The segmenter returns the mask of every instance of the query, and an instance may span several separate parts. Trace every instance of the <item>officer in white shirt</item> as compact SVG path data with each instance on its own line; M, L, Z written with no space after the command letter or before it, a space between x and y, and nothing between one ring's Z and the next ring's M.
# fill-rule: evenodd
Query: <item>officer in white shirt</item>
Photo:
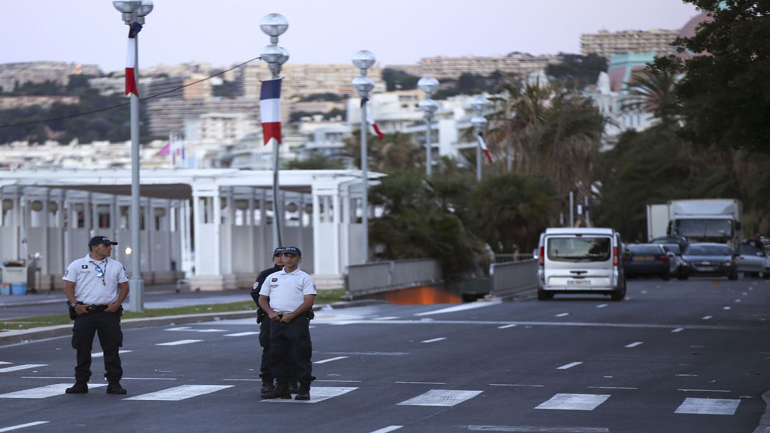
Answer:
M295 370L296 378L300 383L299 391L296 396L295 400L310 400L310 384L315 379L312 375L312 344L310 336L309 327L314 299L317 293L312 277L298 268L302 259L300 250L295 247L285 247L282 254L284 269L268 276L261 288L259 302L271 321L270 330L270 369L275 375L277 383L273 391L262 395L262 398L273 399L277 398L286 399L292 398L287 382L293 378L291 370L292 360Z
M119 244L103 236L95 236L88 243L90 254L71 263L64 274L64 292L74 320L72 346L77 352L77 365L75 369L76 384L66 390L67 394L88 393L88 384L91 374L91 351L94 337L97 333L102 348L108 385L106 392L110 394L126 394L126 390L119 384L123 373L118 349L122 346L123 337L119 319L122 314L122 304L129 292L127 272L121 263L115 260L109 259L113 245Z

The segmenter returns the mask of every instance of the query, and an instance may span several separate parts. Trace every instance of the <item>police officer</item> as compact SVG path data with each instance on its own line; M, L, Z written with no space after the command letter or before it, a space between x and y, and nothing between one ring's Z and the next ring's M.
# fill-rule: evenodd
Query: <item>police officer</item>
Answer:
M65 391L69 394L87 393L89 380L91 375L91 353L94 336L98 334L100 344L104 352L105 376L108 381L107 394L124 394L128 392L119 384L123 373L119 352L123 338L120 322L122 311L122 304L129 292L127 271L119 261L109 259L113 246L118 244L103 236L94 236L88 243L90 254L71 263L64 274L64 291L71 314L74 320L72 346L77 352L77 364L75 368L76 383Z
M315 379L312 375L312 345L309 328L311 309L317 292L312 277L298 268L302 259L300 250L295 247L285 247L282 254L284 269L268 276L260 291L260 305L271 321L270 328L270 370L275 373L277 383L274 390L264 394L262 398L273 399L277 398L286 399L292 398L287 382L292 379L291 368L293 363L296 370L296 378L301 383L295 400L310 400L310 384Z
M267 393L272 392L275 388L273 383L274 377L269 368L270 334L270 325L271 321L263 309L259 306L259 292L263 283L268 276L283 269L283 263L282 254L283 248L279 247L274 250L273 258L274 266L264 270L259 274L251 292L251 296L257 305L257 321L260 325L260 330L259 341L263 350L261 358L260 375L262 382L261 393L263 396Z

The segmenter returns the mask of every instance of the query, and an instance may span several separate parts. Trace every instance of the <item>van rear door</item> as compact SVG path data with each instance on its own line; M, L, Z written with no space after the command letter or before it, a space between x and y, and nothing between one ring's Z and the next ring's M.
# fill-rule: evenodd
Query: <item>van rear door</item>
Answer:
M560 290L605 290L612 289L613 271L613 241L610 235L553 235L546 237L545 251L545 289Z

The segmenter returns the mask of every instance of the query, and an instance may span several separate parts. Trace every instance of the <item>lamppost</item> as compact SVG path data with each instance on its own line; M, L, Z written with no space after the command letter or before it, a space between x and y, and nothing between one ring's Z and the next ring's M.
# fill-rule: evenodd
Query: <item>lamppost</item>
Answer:
M359 94L362 99L361 108L361 158L362 180L363 184L362 189L362 208L363 246L364 261L367 262L369 258L368 225L369 210L368 207L368 165L367 142L368 129L367 110L366 102L370 91L374 88L374 82L366 76L368 69L374 65L376 60L374 54L366 50L362 50L357 52L353 55L352 62L360 71L361 75L353 79L352 84Z
M437 79L433 77L422 77L418 82L418 86L422 91L426 93L426 99L421 100L418 105L420 109L424 112L426 124L426 176L430 177L432 173L432 138L431 140L432 127L431 123L434 113L438 110L439 106L435 101L431 99L432 94L438 89L439 83Z
M139 120L139 99L137 93L133 92L130 95L130 130L132 145L132 169L130 229L131 233L131 267L132 271L129 283L129 293L128 306L129 310L139 312L143 311L143 280L141 276L140 220L140 162L139 143L140 139ZM146 16L152 12L154 6L152 0L114 0L113 5L122 15L122 19L126 25L131 26L135 23L144 24ZM133 65L128 65L133 67L134 79L137 89L139 84L138 63L138 32L132 36L134 40Z
M288 21L281 15L276 13L272 13L267 15L261 20L260 25L261 31L270 37L270 45L265 46L262 50L261 55L262 60L268 63L268 67L271 72L271 78L274 80L280 78L280 74L283 64L287 62L289 58L289 54L287 50L278 46L279 36L286 32L288 28ZM274 139L272 152L273 156L273 210L274 214L273 223L273 247L277 248L282 246L282 232L281 228L283 213L283 207L279 195L279 141Z
M487 120L483 115L483 113L490 103L483 95L478 95L472 98L471 105L475 112L475 116L471 117L471 122L475 129L475 133L477 137L482 134L487 124ZM479 142L477 146L477 153L476 157L477 161L477 181L481 181L482 177L482 154L481 143Z

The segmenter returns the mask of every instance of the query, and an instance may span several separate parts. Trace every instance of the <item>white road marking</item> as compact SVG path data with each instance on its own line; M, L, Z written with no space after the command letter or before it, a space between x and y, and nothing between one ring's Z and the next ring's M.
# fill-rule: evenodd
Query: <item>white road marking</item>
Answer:
M385 317L381 317L373 318L373 320L391 320L398 319L401 317L395 316L389 316Z
M259 379L223 379L223 381L236 381L253 382L260 382L263 380Z
M734 415L740 402L738 399L714 399L692 398L686 398L684 402L676 409L675 413L680 414L692 414L715 415Z
M671 331L673 333L678 333L684 330L684 328L680 327L678 328L677 328Z
M473 303L467 303L432 311L420 313L415 314L415 316L424 316L429 315L449 313L487 307L500 304L498 302L477 302Z
M0 365L8 364L12 364L12 362L0 361Z
M488 384L491 386L511 387L537 387L541 388L545 386L543 385L537 385L519 384Z
M47 366L49 364L23 364L25 365L20 365L9 367L2 368L0 369L0 373L4 373L11 372L28 369L39 367Z
M178 380L175 378L149 378L135 377L137 378L131 377L122 377L121 380L142 380L163 381L173 381Z
M404 426L400 426L395 425L387 427L371 432L374 433L388 433L402 428Z
M499 326L498 329L506 329L518 326L515 324L510 324L508 325Z
M727 306L723 307L723 310L731 310L731 307L730 306Z
M693 374L675 374L675 376L682 377L697 377L697 375Z
M178 327L176 328L169 328L164 330L167 331L178 331L197 332L202 333L223 332L227 332L226 330L218 329L194 329L190 327Z
M704 320L709 320L713 318L713 316L705 316L701 319Z
M178 341L156 344L158 346L175 346L194 343L201 342L204 340L178 340Z
M310 400L303 401L285 399L279 399L261 400L261 402L274 403L290 403L311 404L316 403L351 392L357 389L357 387L312 387L310 393Z
M549 427L527 426L508 426L468 425L468 431L501 432L526 433L610 433L609 428L585 427Z
M741 301L741 299L736 299L735 301L736 303L740 303Z
M233 385L184 385L175 387L155 392L149 393L127 398L124 400L145 401L179 401L219 391L225 389L233 387Z
M569 315L571 313L562 313L555 315L555 317L564 317Z
M565 410L573 410L592 411L610 397L610 395L592 394L573 394L559 393L547 401L539 405L534 409Z
M608 306L608 304L599 304L601 305L597 305L596 308L604 308Z
M447 383L431 382L417 382L401 381L397 381L396 384L420 384L439 385L444 385Z
M103 357L105 353L101 352L96 352L98 353L92 353L92 358L96 358ZM119 350L119 354L129 353L133 351L131 350Z
M441 337L432 339L428 340L425 340L420 343L431 343L446 340L446 338L444 337Z
M640 293L645 294L649 293L645 290L644 290ZM655 287L659 288L662 286L657 286Z
M339 360L346 359L349 357L345 356L341 356L339 357L331 358L314 362L314 364L322 364Z
M313 381L316 382L324 382L343 383L361 383L364 381L358 380L345 380L321 379L317 379Z
M72 387L72 383L61 383L46 386L28 389L4 394L0 394L0 398L19 399L39 399L51 397L59 395L64 395L66 388ZM89 384L89 388L103 387L108 385L106 384Z
M636 342L629 344L625 346L627 348L631 348L636 347L643 344L643 342Z
M728 390L716 390L698 389L678 389L678 391L689 392L711 392L728 393L732 391Z
M320 354L337 355L349 355L356 356L354 355L367 356L401 356L408 355L408 352L315 352Z
M49 423L49 421L38 421L34 422L8 427L0 429L0 433L2 433L20 429L44 424Z
M174 328L170 328L164 330L166 331L180 331L189 330L192 328L190 327L178 327Z
M633 387L622 387L602 386L590 386L587 388L592 389L611 389L630 390L636 390L639 388Z
M565 370L576 366L581 364L584 362L573 362L568 364L567 364L557 368L557 369L561 370Z
M230 334L226 334L223 336L228 337L239 337L244 336L257 335L261 333L258 331L251 331L249 332L243 332Z
M451 407L475 397L482 393L483 391L446 390L445 390L434 389L411 399L399 403L396 405L413 406L428 406Z

